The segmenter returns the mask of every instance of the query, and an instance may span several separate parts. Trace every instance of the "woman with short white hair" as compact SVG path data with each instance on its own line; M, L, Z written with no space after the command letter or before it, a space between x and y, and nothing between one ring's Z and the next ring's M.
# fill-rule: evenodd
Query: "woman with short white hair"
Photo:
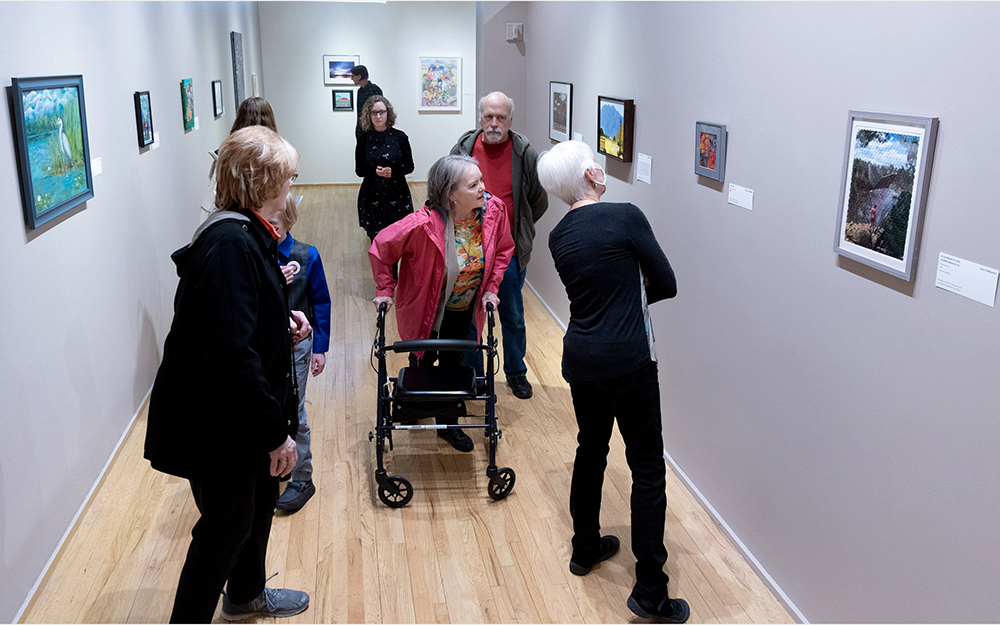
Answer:
M568 213L551 232L548 246L570 301L570 320L563 344L562 374L570 385L579 431L570 494L570 507L574 530L570 572L586 576L596 564L612 557L619 550L619 538L600 534L601 494L613 424L617 418L632 476L631 513L632 550L636 558L636 582L626 605L641 618L657 617L668 623L685 623L690 613L686 600L667 597L666 552L663 540L666 505L665 479L657 365L647 304L676 296L676 283L672 269L641 210L632 204L602 202L607 177L586 143L568 140L539 155L537 174L544 189L571 206Z

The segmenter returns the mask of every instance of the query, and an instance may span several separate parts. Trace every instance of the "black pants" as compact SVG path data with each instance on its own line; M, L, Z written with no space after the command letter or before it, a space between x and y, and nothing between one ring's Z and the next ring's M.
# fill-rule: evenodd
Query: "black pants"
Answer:
M227 590L231 603L238 604L250 602L264 591L266 549L278 492L278 479L269 475L269 462L264 462L256 471L201 480L190 480L193 495L201 516L192 530L192 539L181 575L170 620L171 623L210 623L224 586L228 580Z
M632 476L631 507L631 533L633 554L636 558L636 584L633 591L638 598L658 599L666 596L668 578L663 568L667 559L667 552L663 542L666 506L665 473L657 365L652 362L635 372L616 378L570 384L579 429L578 442L571 484L570 509L573 520L573 559L584 562L592 560L599 548L601 496L613 424L616 418L626 447L626 457Z
M453 339L464 340L468 338L469 325L474 319L474 304L465 311L452 311L446 310L443 316L440 330L436 332L432 330L430 338ZM423 352L423 357L418 359L413 352L409 353L409 366L415 366L428 367L433 366L436 360L438 366L452 366L462 364L467 352L449 351L427 351ZM457 424L457 417L436 417L436 424Z

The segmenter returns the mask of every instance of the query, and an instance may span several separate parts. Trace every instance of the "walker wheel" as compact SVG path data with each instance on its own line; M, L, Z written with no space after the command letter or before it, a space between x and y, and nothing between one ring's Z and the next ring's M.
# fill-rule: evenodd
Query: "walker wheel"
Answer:
M491 498L495 500L499 500L503 499L509 495L513 488L516 480L516 476L514 470L508 467L500 468L497 475L498 481L489 480L488 491Z
M378 491L379 497L384 504L393 508L397 508L405 506L412 498L413 492L410 482L404 478L397 476L389 476L387 479L395 490L379 487Z

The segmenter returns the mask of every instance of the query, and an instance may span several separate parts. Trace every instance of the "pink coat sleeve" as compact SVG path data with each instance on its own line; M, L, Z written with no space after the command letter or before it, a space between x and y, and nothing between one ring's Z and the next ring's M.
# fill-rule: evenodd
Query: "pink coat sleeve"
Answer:
M498 289L510 261L514 254L515 246L510 230L507 226L509 222L506 213L506 208L501 200L491 197L489 202L497 205L499 209L499 214L497 218L499 222L494 239L495 253L491 274L485 277L482 289L487 292L498 293Z
M407 218L394 223L380 231L374 240L369 250L369 256L374 280L376 284L376 297L394 297L396 282L392 275L392 267L402 256L403 248L411 230L411 219Z

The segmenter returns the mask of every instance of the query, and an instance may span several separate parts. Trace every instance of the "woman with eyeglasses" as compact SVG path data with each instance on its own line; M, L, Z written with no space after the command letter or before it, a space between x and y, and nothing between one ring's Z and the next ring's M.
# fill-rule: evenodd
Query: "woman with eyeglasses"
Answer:
M411 148L406 134L394 127L396 116L390 102L382 95L373 95L367 100L362 110L361 119L362 133L358 139L355 153L356 174L363 179L358 198L359 222L371 240L385 227L413 212L412 200L405 176L414 170Z

